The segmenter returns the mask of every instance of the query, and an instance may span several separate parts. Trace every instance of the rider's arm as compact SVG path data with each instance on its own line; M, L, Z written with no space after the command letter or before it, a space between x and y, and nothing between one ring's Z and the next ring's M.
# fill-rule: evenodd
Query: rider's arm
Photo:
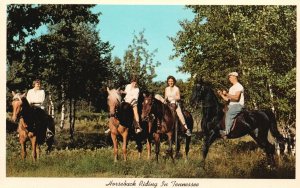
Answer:
M139 88L135 88L137 89L134 89L133 94L134 99L138 100L139 94Z
M241 99L240 98L242 91L239 91L235 92L235 95L227 94L226 96L230 101L237 102Z
M176 92L175 100L178 101L180 100L180 92L179 88Z
M167 94L167 88L165 88L164 100L165 99L166 101L168 97Z
M27 96L26 97L30 105L32 102L32 92L30 89L27 93Z
M230 97L229 99L228 94L227 92L223 90L223 91L218 90L217 92L222 98L224 100L228 102L230 101Z
M39 102L38 100L39 103L40 101L41 105L44 101L45 99L45 91L44 90L40 90Z

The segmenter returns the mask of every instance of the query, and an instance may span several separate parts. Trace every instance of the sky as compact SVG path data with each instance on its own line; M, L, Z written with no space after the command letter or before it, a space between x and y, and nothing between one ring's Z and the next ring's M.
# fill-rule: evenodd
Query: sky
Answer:
M177 32L182 29L181 28L178 22L186 19L188 20L192 20L194 16L191 10L187 9L182 5L97 5L93 10L94 13L101 12L100 21L97 28L100 32L101 41L109 41L114 48L112 52L112 57L116 56L122 59L124 55L125 51L132 42L134 35L138 35L141 31L145 30L144 33L146 39L149 45L147 50L152 53L155 49L159 50L155 54L155 62L158 61L162 64L156 68L157 77L153 81L165 81L168 75L173 75L177 79L186 80L191 75L178 72L178 68L181 64L180 59L170 60L169 57L175 54L172 43L167 37L175 37Z

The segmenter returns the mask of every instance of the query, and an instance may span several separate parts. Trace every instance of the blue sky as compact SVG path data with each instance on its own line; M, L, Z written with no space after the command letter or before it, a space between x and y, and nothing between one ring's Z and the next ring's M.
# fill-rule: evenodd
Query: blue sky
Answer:
M158 49L158 51L155 55L156 59L154 60L161 62L160 66L155 69L158 76L153 81L164 81L168 75L172 75L179 79L186 80L190 75L178 72L178 66L182 64L179 59L173 60L169 60L170 55L174 54L172 42L167 37L174 37L181 28L178 21L186 19L191 21L195 15L188 9L187 9L182 5L97 5L92 11L103 13L100 17L100 22L97 29L99 30L101 39L105 41L109 41L114 48L112 52L112 57L116 56L122 59L125 51L132 42L133 36L144 30L145 30L144 34L149 44L148 51L152 52L153 50Z

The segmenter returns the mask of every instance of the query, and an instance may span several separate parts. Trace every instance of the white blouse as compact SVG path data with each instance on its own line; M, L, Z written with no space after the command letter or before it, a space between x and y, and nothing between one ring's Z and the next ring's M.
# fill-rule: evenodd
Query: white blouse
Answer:
M134 100L138 100L139 92L139 88L135 87L131 87L133 86L130 84L128 84L125 88L126 95L124 99L126 103L127 102L130 103Z
M173 87L168 86L165 90L165 100L166 98L169 102L170 100L170 103L176 103L179 99L180 101L180 92L178 87L177 86L173 86Z
M40 90L30 89L28 92L26 97L29 103L29 104L33 104L33 105L43 108L43 103L45 99L45 94L44 90Z

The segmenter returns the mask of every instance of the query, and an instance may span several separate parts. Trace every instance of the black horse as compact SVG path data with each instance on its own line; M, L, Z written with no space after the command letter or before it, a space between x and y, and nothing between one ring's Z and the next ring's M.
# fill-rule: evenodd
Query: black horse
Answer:
M174 161L173 155L173 151L172 146L173 140L175 137L176 149L176 157L179 157L180 143L179 139L177 137L177 133L183 133L183 130L178 128L179 124L176 123L177 120L174 113L170 107L154 97L153 93L147 93L144 97L142 108L142 112L141 116L142 120L148 122L148 129L149 135L153 135L154 139L155 145L156 160L158 161L158 157L160 148L160 140L163 134L166 134L168 138L168 143L169 147L166 152L172 159ZM193 119L191 115L188 111L183 111L186 121L188 127L191 131L193 128ZM191 136L186 136L186 148L185 146L186 160L188 157L189 147L191 139ZM161 123L160 129L157 124L158 119Z
M276 141L283 143L285 140L278 130L274 113L270 110L257 110L251 111L243 110L236 118L235 122L231 131L227 137L228 139L238 138L249 134L264 151L266 152L267 156L268 165L273 166L275 165L274 155L275 147L268 140L268 131L270 130L272 135L278 140ZM204 160L206 158L209 150L210 145L218 138L221 138L219 131L225 128L224 123L224 107L226 106L219 102L217 97L214 92L210 83L209 82L205 82L201 79L198 79L195 84L193 89L192 94L191 102L194 104L202 102L202 116L201 127L204 134L204 144L202 152Z

